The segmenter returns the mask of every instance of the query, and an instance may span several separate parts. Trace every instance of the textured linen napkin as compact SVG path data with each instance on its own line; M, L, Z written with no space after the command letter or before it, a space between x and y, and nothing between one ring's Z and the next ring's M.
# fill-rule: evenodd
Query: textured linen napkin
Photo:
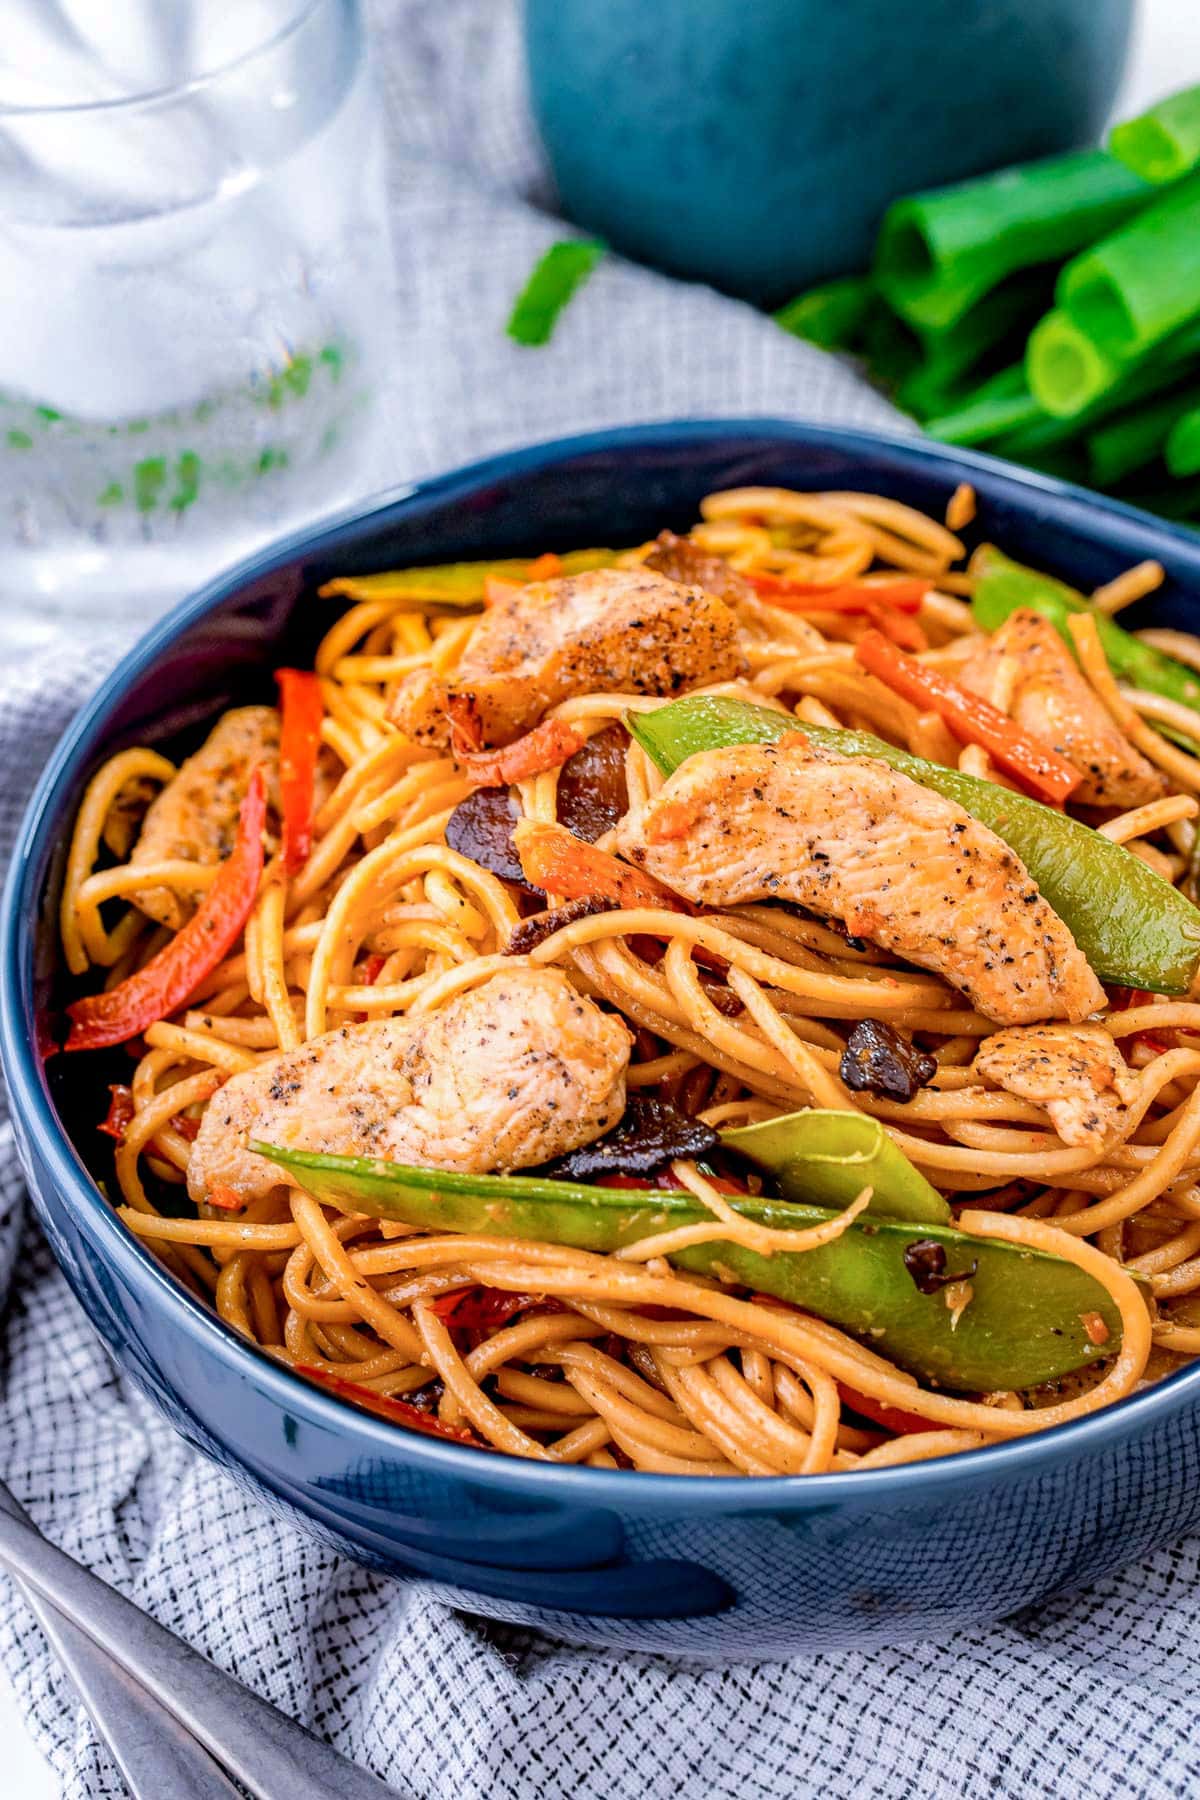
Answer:
M577 1650L450 1611L415 1585L384 1578L341 1560L275 1519L182 1443L112 1368L29 1218L7 1128L0 1125L1 1473L50 1536L219 1663L388 1780L405 1800L725 1800L791 1800L791 1796L1026 1795L1183 1795L1200 1790L1199 1664L1193 1622L1200 1586L1197 1542L1170 1549L1090 1592L945 1643L712 1670L633 1655ZM522 352L502 335L507 306L535 257L561 230L545 213L545 181L523 109L515 19L507 0L377 0L374 49L391 135L401 348L389 401L389 457L370 485L399 481L516 443L606 424L687 414L777 413L886 426L895 416L843 369L735 302L609 260L572 304L548 349ZM1 620L0 857L7 851L24 796L68 716L145 618L99 619L84 609ZM14 1589L0 1584L0 1656L69 1800L122 1795L124 1789Z

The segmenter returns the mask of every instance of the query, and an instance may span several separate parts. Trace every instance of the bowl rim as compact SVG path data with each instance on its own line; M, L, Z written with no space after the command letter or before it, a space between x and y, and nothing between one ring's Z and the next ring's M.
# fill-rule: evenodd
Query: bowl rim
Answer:
M0 908L0 1054L18 1127L24 1129L87 1237L146 1304L164 1310L169 1322L301 1423L353 1440L359 1450L424 1466L437 1475L502 1487L540 1500L697 1515L766 1510L817 1511L915 1501L927 1489L1019 1480L1080 1455L1096 1453L1200 1401L1200 1362L1172 1373L1146 1389L1078 1420L974 1451L895 1467L815 1475L693 1477L546 1463L472 1449L401 1429L335 1399L244 1339L172 1277L149 1248L121 1225L55 1115L39 1057L27 1028L37 913L31 879L46 838L66 812L80 774L123 690L168 644L235 592L399 505L427 511L459 495L545 467L601 452L775 439L783 449L837 449L870 461L883 455L916 468L944 468L949 482L976 473L1019 505L1041 507L1080 529L1097 513L1136 530L1147 546L1182 552L1200 587L1200 539L1190 531L1069 483L975 452L932 443L916 435L749 415L610 427L504 451L426 479L378 491L243 558L173 606L131 646L68 724L45 765L18 824ZM45 1210L40 1195L30 1193L39 1219Z

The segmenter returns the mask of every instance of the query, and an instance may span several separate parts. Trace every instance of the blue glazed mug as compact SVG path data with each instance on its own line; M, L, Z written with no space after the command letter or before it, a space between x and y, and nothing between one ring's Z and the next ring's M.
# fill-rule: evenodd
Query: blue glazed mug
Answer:
M1085 143L1099 136L1116 93L1128 44L1134 0L848 0L525 0L525 36L533 109L567 215L629 256L764 303L777 303L815 281L867 265L881 212L896 196Z

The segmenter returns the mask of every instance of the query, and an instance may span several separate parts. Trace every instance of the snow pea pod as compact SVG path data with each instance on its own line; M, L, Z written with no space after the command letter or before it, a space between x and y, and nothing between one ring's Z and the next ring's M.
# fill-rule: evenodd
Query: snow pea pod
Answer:
M969 572L976 578L971 610L981 630L992 632L1016 610L1028 606L1051 620L1072 652L1073 644L1067 622L1070 614L1091 612L1107 661L1115 676L1133 686L1165 697L1198 711L1196 740L1187 740L1175 732L1165 733L1183 742L1194 754L1200 754L1200 678L1193 671L1129 633L1107 615L1090 605L1083 595L1065 583L1016 562L991 545L982 545L972 558Z
M862 1218L827 1245L799 1253L778 1251L767 1257L722 1239L671 1253L672 1264L783 1299L857 1335L927 1383L969 1392L1027 1388L1069 1373L1114 1352L1120 1344L1121 1321L1104 1287L1074 1265L1051 1255L961 1233L948 1226ZM305 1153L254 1142L252 1148L280 1165L319 1201L349 1212L400 1221L418 1228L506 1236L608 1253L666 1230L712 1218L688 1192L619 1190L527 1177L452 1173L379 1161ZM956 1316L943 1291L921 1292L904 1260L914 1244L936 1244L944 1254L947 1273L971 1271L969 1304ZM820 1208L747 1197L730 1199L741 1216L776 1229L805 1229L836 1216ZM1101 1336L1094 1314L1102 1318L1108 1334L1099 1346L1091 1338Z
M541 559L525 557L426 566L334 578L319 588L320 597L344 596L355 601L402 601L422 610L436 606L455 609L482 605L487 577L493 577L517 583L531 579L531 567ZM604 548L590 548L564 552L557 558L561 575L572 575L614 564L617 552Z
M840 1210L851 1203L864 1186L873 1187L868 1213L913 1222L948 1224L952 1215L946 1201L895 1145L879 1121L859 1112L806 1109L741 1128L722 1132L722 1142L771 1174L785 1201L824 1205Z
M739 743L770 742L798 729L814 743L844 755L871 756L958 804L1002 839L1018 855L1049 904L1068 927L1093 970L1103 981L1171 994L1188 993L1200 962L1200 912L1179 892L1129 852L1075 819L998 785L916 757L864 732L803 725L787 714L719 696L696 695L625 719L629 730L665 775L695 753Z

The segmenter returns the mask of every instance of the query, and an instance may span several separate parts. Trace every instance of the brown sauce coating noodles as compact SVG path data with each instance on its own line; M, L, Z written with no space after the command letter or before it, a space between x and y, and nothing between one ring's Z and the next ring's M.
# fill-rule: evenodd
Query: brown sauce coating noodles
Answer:
M309 860L292 876L270 863L240 943L176 1015L151 1027L130 1085L132 1116L114 1160L125 1222L242 1335L317 1379L349 1384L352 1397L528 1458L687 1474L805 1474L893 1466L1002 1441L1096 1409L1200 1350L1200 1005L1190 1000L1115 1005L1102 1019L1137 1078L1119 1138L1079 1146L1062 1142L1041 1103L1009 1094L972 1072L977 1048L996 1028L942 981L771 903L693 915L653 909L592 911L530 941L529 961L560 967L580 992L619 1010L638 1037L629 1086L691 1101L715 1125L748 1123L808 1104L874 1114L931 1182L966 1203L960 1228L1068 1257L1106 1287L1123 1321L1120 1353L1062 1394L957 1396L930 1390L837 1327L668 1265L666 1241L607 1256L497 1237L426 1233L338 1213L283 1185L243 1210L161 1208L164 1189L179 1195L199 1115L229 1076L342 1024L435 1011L496 973L522 913L517 890L446 842L447 823L472 786L449 752L408 742L388 720L392 690L415 670L450 675L469 638L473 619L416 611L400 597L368 600L334 617L315 661L326 711L320 737L339 774L318 812ZM918 575L930 584L915 621L931 662L952 672L976 639L955 530L971 521L975 497L959 489L944 525L880 495L748 489L708 497L690 541L759 586L738 614L748 673L716 690L796 712L802 721L867 728L920 755L992 775L987 756L862 672L852 655L864 616L772 605L772 582L831 584ZM160 948L165 936L128 901L139 887L195 895L215 873L189 861L105 862L106 825L123 798L169 781L173 766L152 751L128 749L98 772L83 800L71 848L60 922L68 968L116 982ZM1168 798L1094 822L1174 880L1182 878L1195 840L1200 763L1151 729L1164 703L1117 690L1085 621L1075 647L1095 694L1172 785ZM846 1086L838 1073L848 1031L864 1016L919 1035L937 1073L907 1104ZM565 700L553 714L609 745L625 711L659 704L644 696L587 693ZM522 778L511 789L516 814L547 823L559 820L558 770ZM691 1235L729 1231L728 1206L692 1164L677 1170L715 1215ZM630 743L623 780L634 805L661 785L654 766ZM1143 565L1099 596L1109 612L1150 590L1156 571ZM1200 643L1172 632L1169 648L1200 666ZM620 558L632 567L654 548L650 543Z

